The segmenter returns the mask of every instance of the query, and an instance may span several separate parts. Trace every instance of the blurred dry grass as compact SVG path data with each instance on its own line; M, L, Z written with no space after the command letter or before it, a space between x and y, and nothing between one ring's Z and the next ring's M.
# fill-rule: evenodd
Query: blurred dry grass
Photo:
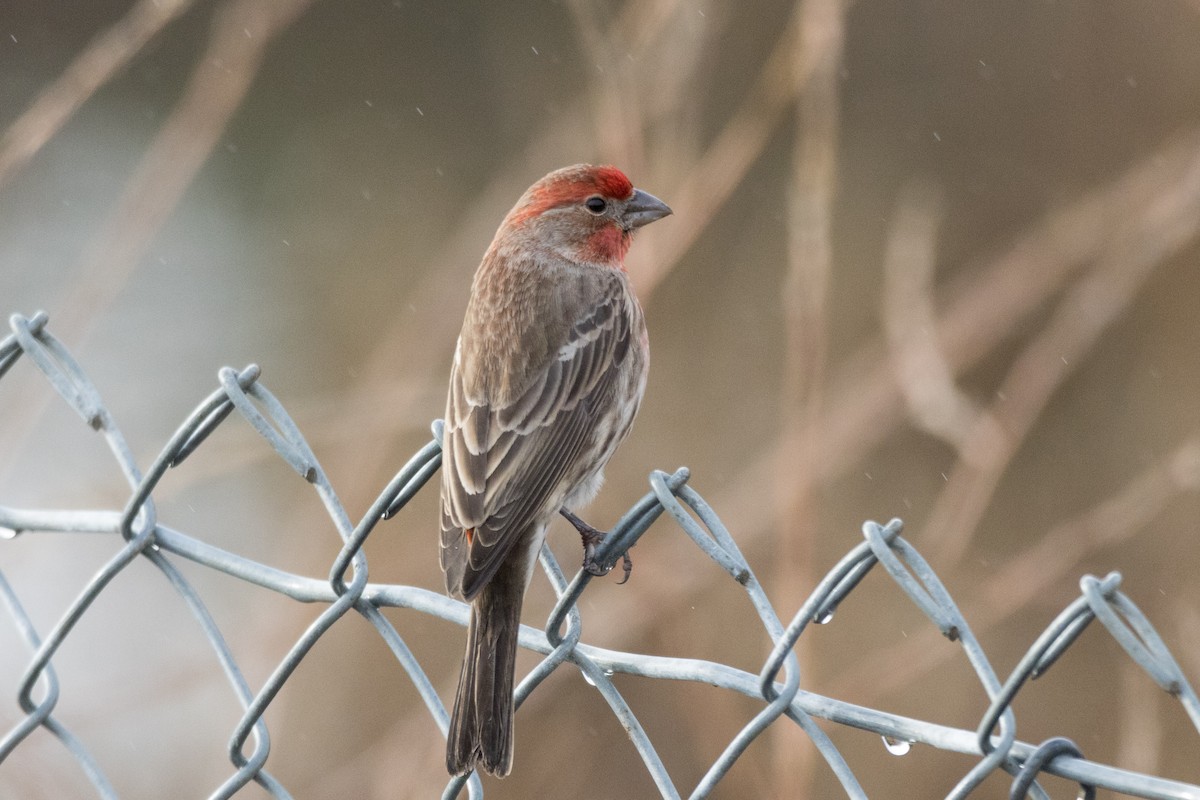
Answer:
M1200 20L1195 3L953 5L944 3L571 3L456 7L310 2L112 3L80 15L50 3L14 10L5 46L0 163L0 293L9 311L49 310L52 328L100 378L110 406L147 460L224 363L263 362L267 382L297 417L350 510L363 509L440 413L446 368L472 271L499 218L531 179L574 160L613 161L675 208L676 216L642 235L629 260L651 324L655 366L644 412L591 516L603 525L641 493L647 470L684 463L747 551L784 617L855 538L861 518L901 515L1003 671L1072 594L1078 574L1114 569L1195 675L1200 452L1197 232L1200 203ZM64 659L64 710L128 796L190 795L216 782L235 710L181 617L164 607L132 622L112 609L120 641L160 643L170 664L149 667L97 629ZM316 650L272 709L273 771L299 796L432 797L444 786L438 736L381 646L351 623ZM803 641L806 689L971 727L984 702L956 662L959 655L880 584L864 586L829 625ZM648 536L629 587L596 586L585 601L585 637L600 644L720 660L755 670L769 647L713 572L671 538ZM246 438L223 435L173 480L161 502L178 527L283 567L322 575L337 543L311 501ZM1098 637L1059 664L1019 714L1021 738L1073 735L1089 757L1196 782L1194 733L1144 677L1116 667ZM516 772L488 797L643 797L652 791L621 731L579 681L557 674L521 710ZM42 390L20 370L0 385L0 487L9 503L101 505L124 499ZM630 695L682 787L696 780L753 707L697 688L629 685ZM309 614L201 574L254 686L302 628ZM783 732L749 749L719 796L834 796L834 784L797 734ZM872 737L832 732L869 793L943 794L966 765L935 753L892 759ZM2 564L52 619L102 548L24 540L6 545ZM429 528L382 529L370 546L373 579L439 586L429 498ZM448 697L457 672L461 632L405 618L399 626ZM24 797L55 751L43 740L0 767L0 791ZM527 619L549 608L548 589L538 586ZM127 603L144 603L150 582L127 587ZM3 656L3 675L20 674L21 656ZM65 776L46 796L79 793Z

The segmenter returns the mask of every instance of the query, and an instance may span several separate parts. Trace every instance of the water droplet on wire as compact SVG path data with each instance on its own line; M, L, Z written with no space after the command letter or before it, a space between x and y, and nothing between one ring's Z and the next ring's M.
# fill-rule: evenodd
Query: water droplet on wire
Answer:
M896 756L901 756L905 755L910 751L912 743L906 740L898 739L884 735L882 739L888 752Z

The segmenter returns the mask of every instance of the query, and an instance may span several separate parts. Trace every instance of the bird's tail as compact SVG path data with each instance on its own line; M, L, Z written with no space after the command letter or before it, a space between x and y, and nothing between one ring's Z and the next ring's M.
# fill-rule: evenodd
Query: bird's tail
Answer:
M465 774L479 764L490 774L500 777L510 774L513 759L514 671L524 585L507 579L506 570L502 570L482 590L472 603L468 628L468 640L450 724L447 743L447 769L453 775Z

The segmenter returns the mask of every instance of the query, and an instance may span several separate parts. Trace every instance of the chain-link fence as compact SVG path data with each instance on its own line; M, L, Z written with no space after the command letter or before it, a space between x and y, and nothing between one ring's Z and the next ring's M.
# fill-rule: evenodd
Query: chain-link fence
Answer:
M284 408L260 382L257 366L219 371L220 386L187 417L145 473L137 466L125 439L94 386L63 345L47 331L47 314L11 317L11 334L0 343L0 379L24 354L69 405L103 437L132 491L122 511L30 510L0 505L0 531L6 538L49 531L112 534L115 551L49 630L39 630L0 569L0 599L31 657L15 693L21 712L0 740L0 765L40 727L52 734L103 799L118 796L101 763L56 714L61 698L53 658L115 577L140 558L150 562L185 603L213 651L243 712L229 743L230 776L209 795L227 799L253 781L277 798L292 796L266 766L271 737L263 715L310 650L340 620L354 612L371 624L412 682L437 725L445 732L448 716L430 678L381 608L406 608L465 625L468 610L462 603L414 586L369 584L364 544L378 522L398 514L440 468L439 431L390 482L357 525L349 518L316 458ZM901 521L863 524L864 541L845 554L785 626L718 514L689 485L686 468L673 473L651 472L651 491L624 514L597 555L610 566L663 515L745 590L748 606L776 645L757 675L715 662L621 652L584 645L578 601L591 579L586 571L568 579L547 548L540 561L559 599L543 631L523 626L520 645L545 656L517 687L517 703L523 702L547 676L563 666L580 670L617 716L663 798L682 796L646 731L612 680L616 673L707 684L763 701L762 709L735 735L689 796L709 797L748 745L784 716L807 734L850 798L866 797L854 773L815 718L878 733L894 753L918 743L970 756L974 765L947 796L962 799L999 769L1013 774L1011 797L1049 797L1036 780L1042 771L1080 783L1080 797L1094 797L1097 788L1144 798L1200 798L1200 787L1090 761L1066 738L1027 744L1016 739L1013 701L1027 681L1044 673L1096 619L1136 664L1182 704L1193 725L1200 731L1200 701L1154 627L1120 589L1121 575L1081 578L1081 593L1033 643L1010 676L1001 680L941 581L917 551L901 537ZM948 639L959 642L990 704L974 732L858 706L803 691L794 646L809 624L829 622L837 606L877 565ZM155 512L154 490L168 469L180 466L233 411L248 422L291 468L314 487L344 543L326 579L301 577L230 553L160 523ZM260 687L250 686L203 599L179 568L181 558L298 601L326 604ZM483 796L481 780L474 776L450 780L443 797Z

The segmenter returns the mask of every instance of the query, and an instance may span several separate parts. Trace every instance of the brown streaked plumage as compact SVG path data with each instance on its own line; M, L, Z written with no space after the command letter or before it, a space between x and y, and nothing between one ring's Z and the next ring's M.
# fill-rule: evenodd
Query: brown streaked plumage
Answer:
M573 510L590 501L601 484L603 467L630 429L645 386L648 346L642 313L622 264L634 229L671 213L664 203L638 189L616 168L579 165L550 173L527 190L501 224L476 273L451 372L443 447L440 560L449 593L472 602L468 642L448 734L447 767L451 774L463 774L478 765L500 777L511 771L513 748L513 678L521 604L550 520L563 508Z

